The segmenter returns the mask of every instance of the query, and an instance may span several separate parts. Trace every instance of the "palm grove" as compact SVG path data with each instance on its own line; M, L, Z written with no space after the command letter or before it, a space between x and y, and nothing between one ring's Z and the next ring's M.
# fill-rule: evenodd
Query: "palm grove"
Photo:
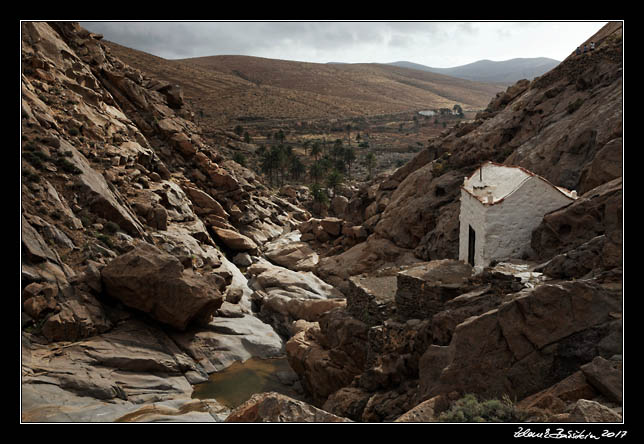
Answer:
M272 186L282 186L287 183L308 183L314 200L319 203L325 205L328 201L327 189L335 195L339 186L343 183L346 177L350 177L357 161L357 149L350 145L350 126L347 126L348 142L346 146L341 139L336 139L332 144L324 140L307 140L298 144L304 150L304 156L296 154L294 147L295 143L286 142L286 136L283 130L271 133L266 136L268 143L259 146L255 153L255 161L256 167L265 177ZM371 179L376 163L376 159L374 153L369 151L363 159L363 163L366 167ZM250 135L240 126L236 126L235 131L239 136L243 135L245 143L250 141ZM247 160L244 155L238 152L233 156L233 160L247 167ZM362 142L359 146L364 148L368 147L368 143ZM356 134L356 140L360 142L360 135Z

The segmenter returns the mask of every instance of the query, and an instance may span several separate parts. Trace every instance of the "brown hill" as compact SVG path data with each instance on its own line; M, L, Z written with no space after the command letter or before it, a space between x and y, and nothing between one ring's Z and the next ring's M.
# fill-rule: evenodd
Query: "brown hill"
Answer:
M406 111L450 107L458 104L465 110L482 110L500 89L497 85L478 83L426 72L393 66L376 64L320 64L241 56L219 56L174 60L167 60L109 42L104 42L115 55L130 65L164 80L179 84L184 88L186 98L196 112L204 117L206 125L229 126L242 121L256 120L341 118L395 113Z

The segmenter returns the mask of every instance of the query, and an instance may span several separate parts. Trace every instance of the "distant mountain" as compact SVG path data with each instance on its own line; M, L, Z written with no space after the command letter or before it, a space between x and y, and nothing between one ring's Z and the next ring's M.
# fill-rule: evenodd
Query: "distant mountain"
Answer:
M483 110L504 86L466 80L426 71L413 70L385 64L326 64L301 62L246 56L225 55L174 60L168 60L103 40L112 53L126 63L165 81L181 85L186 99L196 112L201 112L212 126L224 126L236 124L239 120L306 119L344 118L349 117L387 114L425 109L451 108L457 103L465 110Z
M560 62L556 60L542 57L543 58L518 58L502 61L481 60L470 64L449 68L434 68L406 61L402 61L390 63L391 65L441 74L472 81L489 83L512 84L519 80L524 79L531 80L549 71L559 64Z

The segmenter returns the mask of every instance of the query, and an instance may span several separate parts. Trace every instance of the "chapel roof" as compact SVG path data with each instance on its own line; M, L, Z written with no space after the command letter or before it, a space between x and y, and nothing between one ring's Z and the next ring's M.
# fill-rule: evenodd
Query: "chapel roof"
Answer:
M465 178L464 182L461 188L476 198L483 203L488 205L500 203L504 199L520 187L524 182L532 177L536 177L571 200L576 199L576 192L568 190L562 187L558 187L554 185L546 179L520 166L510 166L488 161L475 170L473 174Z

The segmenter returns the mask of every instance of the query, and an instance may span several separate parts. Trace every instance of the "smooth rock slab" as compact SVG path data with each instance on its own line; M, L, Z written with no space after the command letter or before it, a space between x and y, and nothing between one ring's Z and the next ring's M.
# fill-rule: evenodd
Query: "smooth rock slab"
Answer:
M243 315L243 317L227 318L215 317L207 327L196 331L178 332L172 334L174 341L208 373L222 370L236 361L245 361L253 357L262 358L269 358L282 355L284 351L284 344L282 340L272 327L252 315Z

